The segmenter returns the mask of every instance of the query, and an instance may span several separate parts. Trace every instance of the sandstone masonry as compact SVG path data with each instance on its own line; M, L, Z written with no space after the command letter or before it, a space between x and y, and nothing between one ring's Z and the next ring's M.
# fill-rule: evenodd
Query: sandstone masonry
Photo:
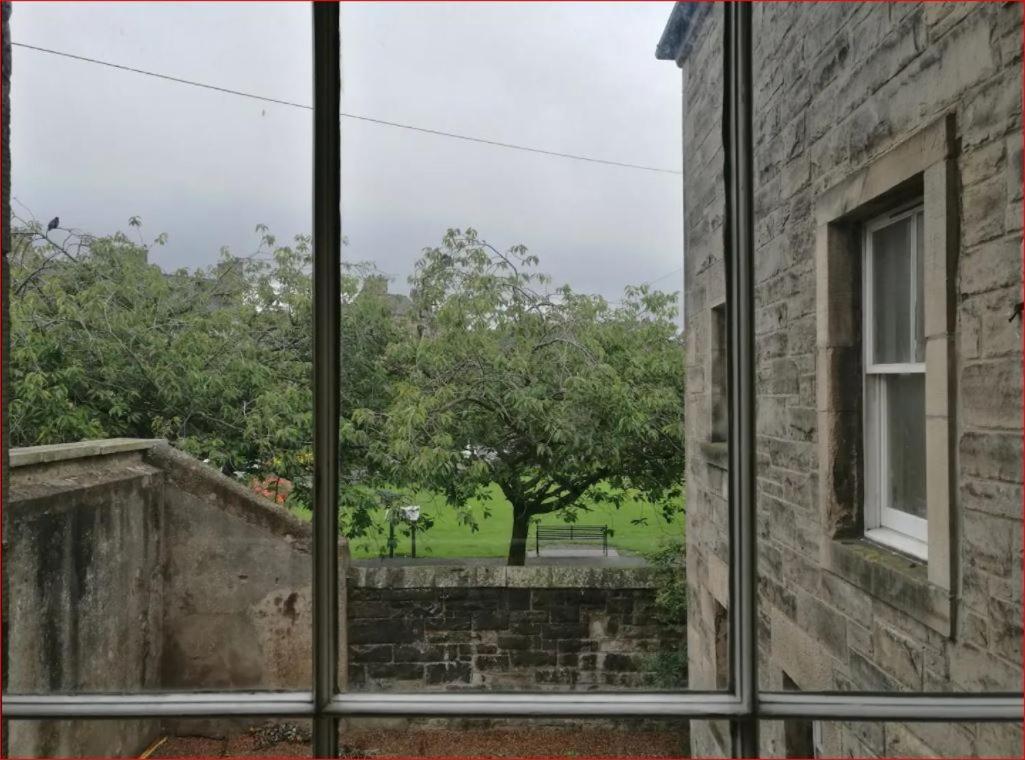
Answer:
M1015 3L951 3L761 3L754 5L754 148L756 276L758 586L761 689L966 691L1022 689L1022 322L1008 318L1022 295L1022 5ZM950 322L936 333L950 373L942 398L927 397L929 434L951 473L944 526L930 524L930 561L920 562L860 539L860 399L842 379L861 376L857 350L831 353L839 321L856 315L861 281L856 272L824 282L815 252L826 221L816 217L832 194L846 192L841 218L856 230L858 213L918 183L928 204L949 203L949 268L946 278ZM722 8L691 9L674 39L683 77L687 371L689 664L692 689L725 684L725 610L729 607L725 447L711 429L717 344L714 308L725 301L723 263ZM816 751L830 755L1021 755L1021 725L822 724L814 728ZM692 750L695 755L725 754L729 744L725 724L693 722ZM783 722L763 724L762 751L780 755L791 751ZM930 187L916 164L931 149L946 184ZM941 526L947 549L934 552L933 531ZM903 186L886 187L885 173L908 178ZM933 415L946 427L937 440ZM928 143L930 128L944 141Z

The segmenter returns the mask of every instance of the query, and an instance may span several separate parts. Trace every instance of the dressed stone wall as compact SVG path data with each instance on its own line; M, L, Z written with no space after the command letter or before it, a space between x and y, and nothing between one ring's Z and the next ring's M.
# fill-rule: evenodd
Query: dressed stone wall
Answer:
M1022 690L1022 322L1008 318L1022 295L1022 5L1015 3L761 3L754 6L754 97L759 625L760 685L764 689L930 691ZM855 404L856 399L831 397L815 358L831 304L816 284L816 206L832 191L911 144L930 124L950 124L950 141L941 158L950 162L952 256L950 276L953 331L945 345L950 357L950 443L953 474L949 497L949 552L924 563L856 541L857 514L843 536L830 521L820 470L824 447L858 446L859 429L825 439L818 414L832 402ZM696 16L688 31L683 73L687 341L688 549L690 683L697 689L723 683L723 637L728 595L725 448L712 434L713 307L724 301L721 11L717 5ZM816 729L820 752L829 755L1021 755L1020 724L825 724ZM694 755L725 754L728 746L724 724L692 723ZM783 723L765 723L762 750L775 755L787 751ZM828 477L860 478L854 470L827 472ZM938 569L950 576L949 587L935 581ZM846 293L859 289L858 277L850 277ZM949 614L931 614L945 604Z

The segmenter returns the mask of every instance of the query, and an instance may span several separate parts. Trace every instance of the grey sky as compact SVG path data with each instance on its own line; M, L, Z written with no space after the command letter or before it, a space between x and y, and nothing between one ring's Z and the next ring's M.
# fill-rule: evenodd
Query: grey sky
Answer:
M12 193L44 222L59 213L63 224L99 234L125 228L129 215L141 215L147 238L166 231L170 241L152 257L165 268L211 264L223 244L238 253L252 252L255 224L264 222L282 239L310 229L310 112L262 103L15 48L12 90ZM343 111L553 150L674 169L680 169L680 76L674 65L654 60L653 51L671 3L347 3L343 5ZM682 287L681 177L523 153L344 119L343 126L343 224L350 258L375 261L401 288L421 248L437 243L446 227L472 225L499 248L522 242L541 257L542 268L577 288L616 297L624 284L653 280L665 290ZM310 13L307 3L281 4L19 3L11 20L13 40L303 103L311 102Z

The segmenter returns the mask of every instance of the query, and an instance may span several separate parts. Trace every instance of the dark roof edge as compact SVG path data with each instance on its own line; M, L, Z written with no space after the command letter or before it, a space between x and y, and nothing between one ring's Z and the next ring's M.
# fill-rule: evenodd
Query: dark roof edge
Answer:
M669 18L657 45L655 57L659 60L672 60L681 65L693 47L696 30L700 21L711 8L712 2L694 1L687 2L682 0L674 5Z

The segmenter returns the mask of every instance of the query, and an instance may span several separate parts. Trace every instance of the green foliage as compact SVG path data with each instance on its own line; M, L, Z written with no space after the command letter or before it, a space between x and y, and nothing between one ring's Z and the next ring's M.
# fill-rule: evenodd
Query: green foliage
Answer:
M69 233L60 241L32 222L15 230L11 264L11 377L10 426L13 446L24 446L114 436L164 437L185 451L243 479L263 475L281 476L295 483L288 502L301 510L309 504L312 457L312 310L310 237L298 235L290 245L280 245L263 225L256 227L261 242L253 255L240 259L223 250L219 263L207 269L166 273L148 263L149 245L120 233L101 238ZM350 419L385 405L389 388L379 364L396 328L383 298L363 287L374 274L371 267L349 265L343 273L342 348L346 355L341 402L343 431L354 429ZM342 480L360 481L366 444L357 436L342 436ZM344 488L345 503L358 513L376 505L372 489ZM346 520L348 529L358 532L370 523L357 517ZM128 225L138 232L142 221L133 216Z
M514 511L510 563L522 564L529 519L557 511L572 519L596 496L617 505L632 491L660 507L666 520L682 505L684 360L681 341L675 322L675 296L640 287L627 288L622 303L612 304L599 297L577 293L567 286L552 288L550 278L535 270L539 261L520 246L501 254L471 230L449 230L441 247L424 250L413 278L413 326L406 339L388 349L395 391L391 402L382 414L359 419L370 443L369 459L388 480L441 492L472 528L475 519L465 505L486 495L490 483L498 485Z
M656 549L645 555L654 570L657 581L655 603L655 614L659 622L668 625L682 625L686 623L687 605L685 548L682 539L664 539Z
M659 547L646 555L655 572L656 579L655 618L660 624L674 626L685 626L687 619L687 594L685 548L681 539L664 540ZM687 684L687 640L681 636L678 647L658 652L652 656L647 666L652 675L654 685L665 689L684 688Z
M411 302L387 295L372 266L348 265L342 273L340 491L342 529L353 538L374 530L380 509L422 490L440 493L470 531L496 507L512 510L511 562L521 562L530 519L556 513L570 522L597 504L616 507L633 498L654 505L667 521L682 507L683 443L683 350L675 319L675 296L640 287L628 288L620 304L552 285L522 246L501 254L472 231L449 230L439 248L426 249L416 267ZM139 217L129 219L130 233L98 237L43 229L37 222L18 225L11 254L11 440L15 447L114 436L161 437L228 474L283 477L294 484L286 505L302 512L310 503L312 452L312 310L310 237L300 236L282 246L264 225L255 228L261 242L253 255L240 259L224 249L218 264L203 270L165 273L148 262L149 248L165 244L166 235L146 243ZM494 483L505 498L488 505Z

